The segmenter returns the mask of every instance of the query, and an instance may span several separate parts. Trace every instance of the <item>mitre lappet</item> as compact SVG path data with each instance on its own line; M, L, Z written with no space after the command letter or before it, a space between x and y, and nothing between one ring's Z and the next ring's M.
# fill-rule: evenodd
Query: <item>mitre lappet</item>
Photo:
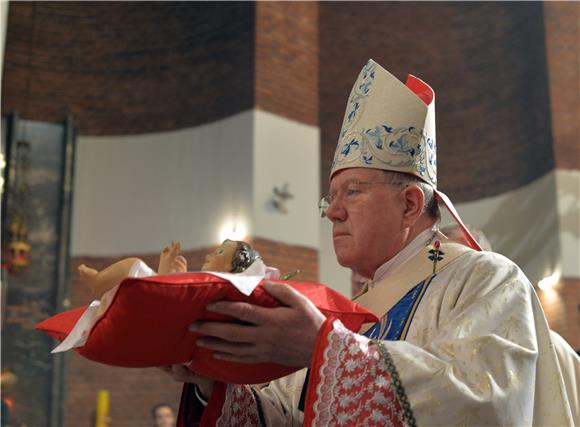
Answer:
M480 246L466 228L449 198L437 188L435 101L435 93L431 87L415 76L409 75L405 84L371 59L363 67L350 93L331 169L330 176L342 169L358 167L386 170L414 175L433 187L437 200L443 203L462 230L470 245L477 250L481 250Z

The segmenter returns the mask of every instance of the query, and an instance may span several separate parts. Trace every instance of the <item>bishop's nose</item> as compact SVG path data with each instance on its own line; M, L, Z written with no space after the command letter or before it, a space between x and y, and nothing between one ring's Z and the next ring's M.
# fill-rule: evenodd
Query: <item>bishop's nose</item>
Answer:
M340 201L338 197L331 202L326 211L326 215L330 221L334 223L338 222L342 222L346 220L347 213L346 210Z

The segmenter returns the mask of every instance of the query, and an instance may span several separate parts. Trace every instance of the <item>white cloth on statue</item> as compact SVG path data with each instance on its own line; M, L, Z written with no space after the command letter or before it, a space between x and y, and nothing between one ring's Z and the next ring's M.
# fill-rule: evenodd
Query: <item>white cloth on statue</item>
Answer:
M507 425L572 426L570 407L566 397L561 372L549 339L549 329L533 287L518 267L505 257L489 252L472 251L454 260L432 280L415 314L405 341L382 341L392 358L417 424L426 426L479 425ZM301 426L304 414L297 409L305 371L294 374L272 382L264 388L228 385L227 396L239 395L250 390L267 425L276 426ZM340 388L321 399L329 402L335 412L348 421L349 413L339 414L345 401ZM369 339L346 330L361 345L369 347ZM383 279L397 269L379 268ZM229 412L224 405L221 421L227 425ZM246 408L249 414L256 412L257 408ZM350 347L347 352L357 351ZM331 376L337 371L330 369Z
M568 343L565 339L551 329L550 331L550 337L554 347L562 373L568 399L570 404L575 427L580 425L580 357Z
M55 353L67 351L74 348L82 347L86 342L95 323L106 310L111 303L120 285L118 285L103 294L100 300L96 300L92 301L66 338L56 347L50 353ZM249 296L258 285L264 278L273 279L277 279L281 276L278 269L267 266L259 257L244 271L240 273L204 272L225 279L245 295ZM132 265L129 271L128 277L136 278L149 277L159 275L142 260L137 260Z

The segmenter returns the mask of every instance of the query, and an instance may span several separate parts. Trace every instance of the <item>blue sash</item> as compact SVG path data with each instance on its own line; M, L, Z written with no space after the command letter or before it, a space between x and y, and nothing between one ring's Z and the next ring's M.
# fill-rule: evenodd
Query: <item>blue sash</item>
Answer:
M422 298L431 282L436 275L436 273L421 282L412 289L383 316L381 320L368 329L364 334L367 338L382 340L404 340L407 334L417 308L421 302Z

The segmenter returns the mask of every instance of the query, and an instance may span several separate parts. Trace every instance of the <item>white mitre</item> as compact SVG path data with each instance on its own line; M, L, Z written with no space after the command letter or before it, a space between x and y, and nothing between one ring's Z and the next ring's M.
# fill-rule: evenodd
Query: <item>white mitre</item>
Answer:
M373 60L369 60L360 73L351 91L331 170L331 175L342 168L363 167L395 171L415 175L435 187L437 183L436 166L435 93L428 85L410 74L405 85Z
M371 59L366 64L361 71L351 91L331 169L330 176L340 170L350 168L371 168L399 172L414 175L432 186L438 199L444 203L460 226L471 246L476 249L481 250L477 242L465 227L448 197L437 189L435 102L435 93L431 87L413 75L408 76L406 85Z

